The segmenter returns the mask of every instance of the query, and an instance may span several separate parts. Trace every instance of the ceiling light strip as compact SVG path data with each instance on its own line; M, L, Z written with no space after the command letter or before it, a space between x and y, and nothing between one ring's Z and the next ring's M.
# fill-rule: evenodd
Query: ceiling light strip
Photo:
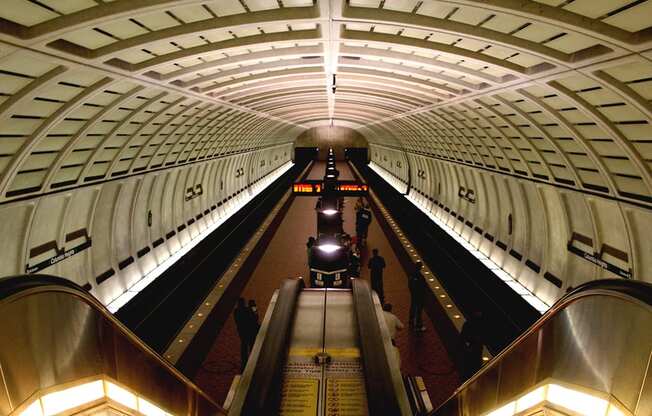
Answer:
M538 297L519 282L509 273L494 262L451 227L430 211L426 205L412 194L409 194L404 197L418 208L425 214L436 224L485 265L492 272L540 313L546 312L551 306ZM388 183L399 192L404 193L407 185L388 172L382 167L374 162L370 162L369 167Z

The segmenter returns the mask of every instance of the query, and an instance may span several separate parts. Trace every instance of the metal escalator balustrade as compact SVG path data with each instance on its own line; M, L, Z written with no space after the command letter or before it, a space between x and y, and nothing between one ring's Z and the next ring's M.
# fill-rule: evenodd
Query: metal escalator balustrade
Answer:
M102 304L81 288L70 281L57 277L41 275L31 275L0 279L0 415L35 416L111 413L152 416L185 415L190 416L227 415L222 408L115 319Z
M642 282L617 279L592 281L580 286L560 300L527 331L517 339L478 373L459 388L451 398L430 415L436 416L504 416L541 414L619 416L652 416L652 285Z
M273 296L245 370L229 407L229 415L249 415L300 414L325 416L338 415L405 416L412 415L408 398L401 378L399 366L377 297L373 297L369 284L358 279L353 279L353 290L335 289L302 289L301 281L287 280Z

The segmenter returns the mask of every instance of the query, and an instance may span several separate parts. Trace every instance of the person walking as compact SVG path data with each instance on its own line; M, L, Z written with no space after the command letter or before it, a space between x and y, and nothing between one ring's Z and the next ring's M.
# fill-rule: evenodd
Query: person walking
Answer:
M481 368L482 364L483 339L484 327L481 310L475 310L463 325L460 335L462 346L462 371L464 379L469 379Z
M356 212L356 226L357 244L361 247L365 246L369 226L371 222L372 218L371 212L366 205Z
M422 312L425 300L426 286L424 278L421 272L424 264L420 261L415 264L412 272L408 277L408 285L410 292L411 299L410 314L410 318L409 327L418 332L422 332L426 330L422 320Z
M372 251L372 256L368 263L368 267L370 270L370 274L371 286L372 290L376 292L382 305L384 303L383 269L387 266L383 257L379 255L379 251L376 247Z
M240 297L234 312L234 318L238 335L240 339L240 343L241 373L245 369L248 358L251 351L250 347L251 343L251 324L252 320L251 315L251 311L247 306L244 298Z

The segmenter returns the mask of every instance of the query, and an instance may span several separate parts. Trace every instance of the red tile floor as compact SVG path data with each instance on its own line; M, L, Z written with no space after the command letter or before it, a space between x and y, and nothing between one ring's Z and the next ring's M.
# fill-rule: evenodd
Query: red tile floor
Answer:
M295 199L261 259L242 294L247 299L255 299L262 319L272 295L284 278L308 275L305 243L310 235L316 235L316 220L314 210L316 197L299 197ZM449 397L459 384L459 379L450 358L432 324L424 314L424 322L427 328L426 332L417 335L405 329L397 335L397 342L401 355L402 373L422 376L435 407ZM222 403L226 397L233 377L240 371L239 342L232 315L219 334L214 345L204 361L195 381L204 391ZM369 270L365 267L371 248L378 248L387 263L384 275L385 300L393 304L393 311L407 327L409 308L409 294L406 275L382 230L374 218L369 230L367 249L363 253L363 265L362 278L369 279ZM354 198L346 198L345 206L344 225L346 231L354 235ZM347 166L341 163L337 165L343 179L352 178ZM319 171L323 172L323 165L315 165L310 177L320 178Z

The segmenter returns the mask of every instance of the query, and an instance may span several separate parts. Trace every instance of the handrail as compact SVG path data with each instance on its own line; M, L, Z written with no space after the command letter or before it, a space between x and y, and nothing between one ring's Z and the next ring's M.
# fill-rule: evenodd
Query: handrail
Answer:
M107 310L98 300L72 281L49 275L11 276L0 280L0 416L10 415L41 392L55 390L60 386L69 386L89 378L106 377L170 414L199 416L227 414L216 402L132 333Z
M364 370L368 401L370 415L405 415L408 409L402 408L394 383L382 337L378 319L373 302L372 293L368 283L360 279L352 279L353 302L357 321Z
M279 290L269 322L263 324L267 328L260 328L266 335L263 340L256 360L246 367L231 408L229 410L230 415L252 416L274 414L278 409L281 391L278 387L281 381L282 373L289 346L288 342L293 321L298 296L303 286L303 281L299 279L286 279ZM250 359L253 360L254 351Z
M578 386L585 390L597 391L600 396L615 397L630 414L638 414L642 390L652 370L649 366L652 355L652 299L652 284L640 281L617 279L603 279L585 283L572 290L553 305L544 315L472 377L460 386L446 402L429 415L469 415L484 414L547 380ZM616 374L621 367L634 372L639 369L641 374ZM628 378L631 385L624 387L618 377ZM520 364L523 368L518 374L511 368ZM493 402L486 398L494 394ZM573 369L560 369L562 365ZM591 363L591 370L584 365ZM491 394L486 389L495 389ZM482 397L474 400L473 396Z

